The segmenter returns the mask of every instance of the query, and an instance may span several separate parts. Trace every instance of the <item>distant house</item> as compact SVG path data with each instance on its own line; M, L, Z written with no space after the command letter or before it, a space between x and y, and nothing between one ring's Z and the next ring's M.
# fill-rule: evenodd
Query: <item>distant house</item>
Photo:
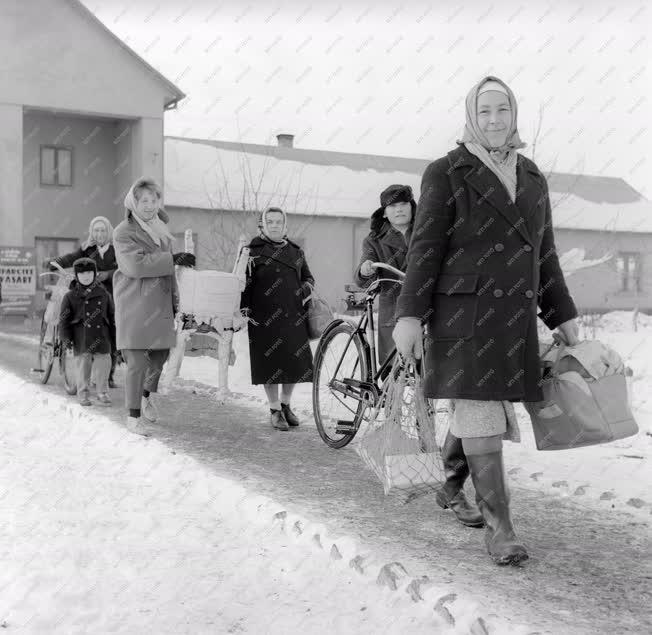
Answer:
M0 58L2 62L2 90L0 94L0 245L35 247L38 274L45 261L75 248L87 230L89 220L96 215L105 215L115 223L122 219L124 193L134 179L144 173L163 179L163 119L165 110L172 108L185 96L182 92L135 53L108 29L79 0L3 0L0 4Z
M239 234L250 236L256 234L257 211L270 204L283 206L290 216L290 236L303 246L321 292L335 306L345 297L344 285L352 281L352 273L359 260L362 240L369 230L369 216L379 206L378 195L389 183L411 184L418 199L420 180L428 160L293 148L291 135L279 135L276 146L171 137L165 138L165 173L166 203L173 229L180 237L185 229L193 228L200 267L231 268ZM558 251L570 272L567 282L581 311L594 312L638 307L643 311L652 311L652 205L621 178L555 173L548 176ZM582 269L583 263L604 260L602 264Z

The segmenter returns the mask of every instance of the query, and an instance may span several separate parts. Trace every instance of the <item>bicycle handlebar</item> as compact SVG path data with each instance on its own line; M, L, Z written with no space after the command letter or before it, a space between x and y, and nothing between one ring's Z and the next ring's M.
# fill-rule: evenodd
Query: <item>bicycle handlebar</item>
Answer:
M384 269L396 275L401 279L404 279L406 274L398 269L392 266L385 263L379 262L375 262L370 265L373 269Z

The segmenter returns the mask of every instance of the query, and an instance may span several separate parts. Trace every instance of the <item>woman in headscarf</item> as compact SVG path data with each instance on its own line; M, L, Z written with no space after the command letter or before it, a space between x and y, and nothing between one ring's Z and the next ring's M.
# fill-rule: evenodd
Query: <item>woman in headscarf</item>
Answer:
M176 339L174 320L178 305L178 296L174 265L195 266L195 255L181 252L173 254L173 237L167 227L168 217L163 207L161 188L152 178L140 178L130 188L124 200L125 218L115 229L113 237L118 268L114 276L115 319L117 334L117 347L121 352L127 365L125 393L128 412L127 426L130 431L147 437L143 420L154 424L158 415L151 394L157 392L161 370Z
M502 457L502 438L520 441L513 402L541 400L537 315L570 346L578 342L577 311L565 283L556 252L547 181L534 163L516 151L524 146L517 131L517 104L511 89L498 78L489 76L476 84L466 98L466 128L457 148L430 164L424 173L411 244L409 248L406 279L397 303L397 323L393 334L398 350L407 358L422 356L422 324L428 323L428 336L425 341L426 395L431 398L452 400L451 434L460 437L469 465L478 503L486 525L485 543L491 558L499 564L515 564L529 558L526 550L517 538L512 523Z
M283 210L277 207L270 207L262 212L259 221L259 235L250 241L250 264L247 275L246 286L241 299L241 308L246 309L249 317L248 329L252 384L263 384L269 403L271 424L275 429L287 431L290 426L295 427L301 423L289 404L296 383L312 382L312 357L307 326L305 301L310 295L314 282L303 251L298 245L287 238L287 219Z
M90 258L95 262L97 270L97 280L102 283L111 296L113 295L113 275L117 268L114 248L112 242L113 228L109 219L103 216L96 216L90 221L87 238L82 244L80 248L75 251L57 258L50 264L50 268L53 272L56 268L52 263L56 263L63 268L70 268L75 261L81 258ZM111 357L111 366L108 384L109 388L115 388L114 374L116 363L117 351L113 350ZM112 340L115 343L115 332L111 332Z

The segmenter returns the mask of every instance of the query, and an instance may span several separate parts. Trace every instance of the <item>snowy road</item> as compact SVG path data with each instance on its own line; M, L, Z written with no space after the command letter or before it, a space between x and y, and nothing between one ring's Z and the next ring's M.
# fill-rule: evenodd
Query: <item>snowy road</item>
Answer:
M528 624L534 633L644 633L652 631L652 607L649 521L622 512L599 510L571 498L566 500L523 487L518 480L511 479L515 523L532 556L527 566L517 569L495 568L485 555L481 531L461 527L427 497L405 507L384 498L379 487L351 450L329 451L309 425L281 435L267 425L263 404L239 401L220 408L207 397L176 390L166 399L161 422L150 429L154 437L175 451L193 457L220 475L238 480L249 489L268 496L316 522L322 522L331 532L351 535L388 561L401 561L413 576L424 575L450 587L451 593L471 593L484 604L486 611L508 619L515 624ZM4 337L0 339L2 364L23 377L33 363L35 350L26 342L17 343ZM117 422L120 414L116 406L107 413ZM113 392L116 403L122 398L119 390ZM53 385L50 389L61 395L61 389Z

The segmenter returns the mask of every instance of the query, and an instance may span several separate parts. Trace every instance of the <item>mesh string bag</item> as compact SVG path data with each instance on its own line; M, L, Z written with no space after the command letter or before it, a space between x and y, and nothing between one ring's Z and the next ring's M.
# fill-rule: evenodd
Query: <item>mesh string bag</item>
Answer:
M447 422L447 418L436 412L436 403L424 397L420 369L413 364L406 364L397 357L388 378L384 384L379 402L362 425L354 440L354 447L363 461L375 474L382 484L385 493L406 502L438 490L445 480L439 442L445 435L443 427Z

